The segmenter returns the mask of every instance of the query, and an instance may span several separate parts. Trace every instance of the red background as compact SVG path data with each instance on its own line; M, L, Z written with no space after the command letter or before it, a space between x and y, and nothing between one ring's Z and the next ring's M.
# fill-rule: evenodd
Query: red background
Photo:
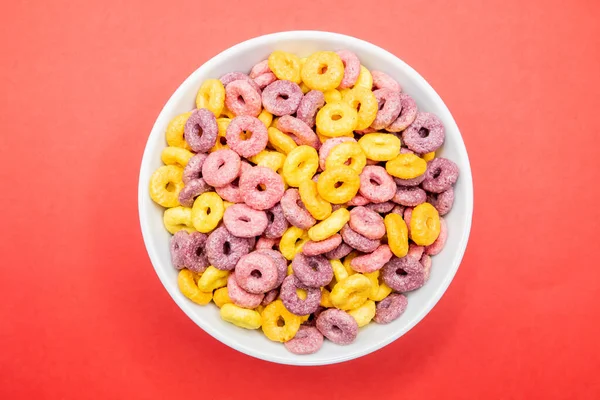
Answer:
M600 113L600 2L590 0L394 1L339 1L299 2L290 0L220 1L39 1L4 1L0 18L1 81L0 94L0 169L2 222L0 296L0 399L168 398L297 398L308 395L322 399L349 398L597 399L600 395L600 351L598 243L599 207L598 117ZM471 238L461 269L440 303L417 327L385 349L355 361L326 367L300 368L270 364L235 352L208 336L177 308L157 279L145 251L139 229L136 195L138 172L143 148L155 118L175 88L198 66L227 47L256 35L291 29L322 29L355 35L392 51L419 71L443 97L459 124L471 157L475 187L475 210Z

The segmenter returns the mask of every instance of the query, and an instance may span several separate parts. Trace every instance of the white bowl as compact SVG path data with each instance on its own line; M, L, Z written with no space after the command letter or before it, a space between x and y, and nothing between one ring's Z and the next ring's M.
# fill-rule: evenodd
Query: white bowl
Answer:
M257 37L229 48L208 61L188 77L169 99L158 117L150 134L143 156L140 172L138 194L139 215L143 237L151 261L163 285L180 308L200 327L210 335L227 345L243 353L272 362L296 365L320 365L336 363L360 357L379 349L397 339L417 324L436 304L448 287L458 268L466 248L471 226L473 203L472 177L467 152L458 128L449 110L434 89L413 69L394 55L370 43L346 35L315 31L291 31ZM434 258L430 278L424 287L408 294L408 306L402 317L387 325L370 324L360 329L357 339L351 345L341 346L327 341L316 354L299 356L288 352L282 344L269 341L260 331L249 331L220 320L219 310L214 304L199 306L186 299L177 288L177 272L171 264L169 248L169 235L162 223L163 209L151 200L148 193L148 185L152 172L161 165L161 151L166 145L164 134L169 121L178 114L192 110L195 106L195 98L198 88L205 79L218 77L230 71L249 71L254 64L265 59L273 50L283 50L305 57L314 51L347 49L357 54L361 62L369 69L381 70L396 79L402 86L404 91L414 98L420 110L435 113L446 126L446 140L439 154L454 161L460 167L460 176L455 188L455 201L452 211L445 217L449 228L449 236L444 250Z

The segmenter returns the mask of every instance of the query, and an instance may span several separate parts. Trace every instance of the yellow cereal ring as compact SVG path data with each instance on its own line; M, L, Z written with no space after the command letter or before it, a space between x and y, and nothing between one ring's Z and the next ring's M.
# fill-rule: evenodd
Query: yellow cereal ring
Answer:
M417 245L424 246L429 246L438 238L440 231L440 221L439 214L436 208L429 203L422 203L415 207L412 211L410 222L410 234L411 238Z
M285 342L291 340L296 334L299 329L302 322L301 317L295 315L288 311L281 300L276 300L265 307L261 315L262 323L262 329L266 337L272 341Z
M203 273L198 282L198 286L201 291L207 292L215 290L224 287L227 283L227 279L229 275L229 271L220 270L210 265Z
M435 151L433 151L422 155L423 161L424 159L427 163L428 162L435 158Z
M177 166L181 168L185 168L190 158L194 156L194 154L188 150L178 147L170 146L163 149L161 156L162 161L167 165L173 165Z
M301 252L304 244L309 239L306 231L294 226L291 226L285 231L280 240L279 247L280 251L284 257L288 260L292 260L296 254Z
M371 281L363 275L356 273L338 282L331 291L330 298L335 307L344 310L349 310L354 309L362 305L367 299L372 287Z
M186 269L182 269L178 275L178 285L179 289L183 295L192 301L197 304L204 305L208 304L212 298L212 292L203 292L198 288L197 283L199 275L192 272Z
M293 274L293 272L294 274L293 269L291 264L288 265L287 274L288 276Z
M190 111L176 116L170 121L166 130L166 140L169 146L179 147L184 149L191 150L190 146L186 143L184 136L184 128L187 121L192 112Z
M237 116L231 111L228 109L226 105L225 104L222 111L220 117L232 119Z
M303 93L304 94L308 93L311 90L303 81L300 85L300 87Z
M344 73L344 66L342 60L335 52L329 51L322 51L314 53L308 57L305 63L302 67L301 76L302 81L310 88L314 90L319 90L324 92L328 90L337 88L343 79Z
M227 287L222 287L214 291L213 296L213 300L216 305L220 308L225 304L229 303L233 303L229 296Z
M247 159L258 166L263 166L271 169L276 172L282 167L285 160L286 156L280 152L264 150L259 153Z
M340 166L330 169L326 169L318 176L317 188L321 197L327 201L334 204L342 204L351 200L358 192L360 185L360 181L359 174L353 169L347 166Z
M268 111L265 109L263 109L260 113L257 118L265 125L265 127L269 128L273 120L273 114L272 114Z
M306 180L299 184L299 194L303 204L312 216L317 220L323 220L330 216L332 212L332 208L331 204L323 199L318 193L316 181Z
M363 274L368 278L369 278L372 284L372 288L369 295L369 299L376 301L381 301L391 293L392 289L386 284L381 279L380 269L373 272Z
M360 87L371 90L373 86L373 79L371 74L369 70L365 67L361 65L360 72L356 82L353 88Z
M293 54L277 50L272 52L268 58L268 64L270 69L277 78L281 80L289 80L299 85L302 81L300 72L301 66L299 57Z
M197 94L196 103L197 108L205 108L211 111L217 118L222 114L225 103L225 89L222 83L217 79L209 79L203 82Z
M220 312L220 317L224 320L242 328L253 330L261 328L261 315L257 311L243 308L231 303L227 303L222 305Z
M393 213L385 215L384 221L388 243L389 247L396 257L401 258L406 256L409 248L408 235L408 229L406 223L400 215Z
M370 133L362 136L358 141L359 146L362 148L368 159L376 161L388 161L393 159L398 156L401 146L401 142L399 138L394 135L385 133Z
M340 208L332 213L329 217L318 223L308 230L308 237L313 241L319 241L324 240L340 231L344 225L350 220L350 214L348 210L344 208Z
M178 206L178 207L169 208L165 210L163 217L163 221L166 228L172 235L181 230L185 230L189 233L196 231L195 230L192 223L192 209L187 207Z
M322 307L331 308L335 306L331 303L330 297L330 293L327 289L323 288L321 290L321 297L320 304Z
M357 321L359 327L366 326L373 318L375 316L376 308L375 302L372 300L368 300L360 306L347 312Z
M323 135L331 137L335 137L344 136L352 133L356 128L358 121L358 116L357 111L348 104L344 102L337 102L335 103L328 103L317 112L316 121L316 126L319 132Z
M254 310L260 314L262 314L263 311L265 307L261 305L257 306Z
M205 192L195 199L192 209L192 222L196 230L203 233L211 232L216 227L223 217L224 209L223 200L214 192Z
M153 201L164 207L176 207L180 205L178 198L181 190L183 189L184 185L182 181L183 169L173 165L160 166L152 175L149 184L149 194Z
M319 159L317 151L313 147L305 145L301 145L289 152L283 165L283 176L288 185L294 187L298 187L301 182L305 180L310 180L314 175L318 169Z
M361 173L366 164L366 156L361 147L358 143L351 141L338 144L331 149L326 159L325 165L325 169L333 169L342 166L347 166L355 170L357 174Z
M328 103L338 102L342 101L342 96L340 92L336 89L330 89L332 90L328 90L323 93L324 95L325 102Z
M340 260L330 260L330 263L332 267L335 279L339 282L346 278L350 275Z
M425 173L427 165L426 161L414 154L410 153L398 154L394 159L386 162L386 171L392 176L403 179L413 179Z
M359 254L357 251L354 250L350 253L345 257L344 256L343 264L346 269L350 275L350 271L353 271L350 265L351 261L356 257L360 255Z
M343 97L343 101L349 104L353 109L357 110L357 123L355 129L360 130L366 129L371 126L377 115L378 109L378 102L373 93L370 89L360 87L356 87L346 92Z
M274 127L270 127L268 130L268 140L272 147L276 150L284 154L289 154L294 148L298 147L294 140L289 136L285 134L278 129Z
M217 119L218 133L216 141L214 146L209 151L212 152L223 149L228 149L229 147L226 141L226 131L232 119L224 117L222 117Z

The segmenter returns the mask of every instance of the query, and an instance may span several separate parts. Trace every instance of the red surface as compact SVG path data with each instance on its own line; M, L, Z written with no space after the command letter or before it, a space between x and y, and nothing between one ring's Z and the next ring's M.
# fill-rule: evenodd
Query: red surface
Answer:
M600 175L598 121L600 102L600 2L590 0L390 1L373 10L366 1L310 2L256 0L251 4L222 1L6 1L0 16L1 134L0 167L2 221L0 287L0 399L171 398L298 398L308 390L316 399L354 398L597 399L600 395L600 355L598 229L600 217L598 179ZM235 352L205 334L177 308L157 279L145 251L138 225L136 193L139 163L149 130L165 102L182 80L207 59L239 41L265 33L302 28L330 30L357 36L389 49L420 71L446 101L461 128L470 154L475 182L475 212L470 243L458 275L438 305L414 330L383 350L349 363L319 368L296 368L259 361Z

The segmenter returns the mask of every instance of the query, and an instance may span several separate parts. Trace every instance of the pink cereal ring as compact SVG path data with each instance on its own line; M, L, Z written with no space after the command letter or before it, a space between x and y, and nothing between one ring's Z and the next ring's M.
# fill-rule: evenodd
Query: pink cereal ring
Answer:
M308 326L301 326L294 338L284 343L287 350L294 354L301 355L313 354L321 348L325 338L323 336L316 327Z
M240 238L235 236L229 232L225 226L220 226L210 233L206 242L204 250L207 256L209 263L219 270L233 270L241 257L249 253L252 246L250 239Z
M363 135L365 134L378 132L378 130L371 127L368 127L368 128L361 130L356 130L353 132L359 135ZM372 159L371 161L373 161Z
M395 203L394 203L390 201L386 201L388 202L378 203L371 203L366 205L365 207L370 210L379 213L387 213L391 211L395 206Z
M440 216L446 215L451 209L453 205L454 201L454 190L452 186L447 190L439 194L433 193L428 195L427 201L435 207L438 211Z
M208 155L203 153L199 153L190 158L184 170L182 179L184 184L188 184L191 181L197 179L202 178L202 167L204 162Z
M243 157L247 158L256 155L266 148L268 140L268 134L265 125L257 118L250 116L235 116L228 126L226 132L226 140L230 148ZM252 132L249 138L243 139L244 132Z
M233 303L241 307L246 308L252 309L258 307L263 300L265 294L254 294L248 292L238 285L236 276L235 271L229 275L227 282L228 295L232 299Z
M179 197L179 201L182 206L188 207L192 207L196 197L197 197L203 193L211 190L210 186L202 178L198 178L188 182L180 192Z
M431 113L419 112L411 125L404 130L402 134L402 142L411 150L418 154L423 154L435 151L444 143L445 137L445 130L444 126L437 116ZM439 157L431 161L439 160Z
M427 195L425 191L419 187L404 187L400 186L402 187L397 187L396 194L394 195L392 200L396 203L405 206L413 207L423 203L426 201Z
M400 92L387 88L383 88L374 91L373 93L378 102L379 108L375 119L370 127L377 130L386 128L388 126L397 119L400 114L401 108Z
M393 255L388 245L384 244L379 246L376 250L369 254L358 256L351 260L350 264L352 269L357 272L364 273L368 273L373 272L379 270L390 260Z
M431 269L432 263L432 259L429 255L425 254L424 253L420 260L420 262L424 269L425 277L425 282L429 281Z
M409 239L410 237L410 227L412 212L413 208L411 207L406 207L404 211L403 218L407 226Z
M350 217L349 224L352 229L358 233L370 239L379 239L384 236L386 231L383 218L376 212L362 206L358 206L353 208L350 212Z
M318 137L310 127L303 121L288 115L280 117L277 121L277 128L282 132L289 136L299 145L306 145L311 146L317 149L320 147L320 141Z
M302 283L310 287L320 287L329 284L333 278L333 269L329 261L323 255L311 256L307 256L303 253L299 253L294 258L292 262L292 268L294 273Z
M373 319L376 323L381 324L387 324L395 320L401 316L406 309L408 302L407 297L401 294L393 293L388 296L376 305L376 311L375 315Z
M277 78L274 74L269 72L261 75L255 78L254 77L254 81L259 88L262 89L269 85L277 80Z
M359 194L358 193L355 197L350 200L347 204L349 206L364 206L369 204L370 202L368 199L363 196Z
M287 229L289 225L287 220L284 215L283 210L280 203L278 203L270 209L265 210L269 222L264 232L264 237L271 239L276 239L280 238Z
M404 215L404 213L405 207L400 205L394 205L393 209L389 212L394 213L400 215L402 218Z
M344 242L353 248L361 252L368 253L372 252L380 246L380 240L369 239L351 229L347 223L341 230L341 234Z
M188 232L184 230L180 230L173 235L170 241L170 250L171 260L174 267L179 270L186 268L186 251L189 246L189 241L190 241Z
M248 170L241 176L239 186L245 203L249 206L257 210L265 210L274 207L281 199L285 191L283 180L281 176L269 168L260 166L255 166Z
M268 292L265 295L262 302L261 303L262 306L266 306L274 301L278 298L279 294L279 289L273 289Z
M326 160L330 152L333 148L339 144L350 141L355 142L357 141L353 138L347 137L338 137L332 138L326 140L321 146L319 150L319 164L322 170L325 170L326 166Z
M420 260L425 250L424 246L420 246L413 243L409 243L409 249L407 255L407 257L411 257L417 260Z
M310 287L304 284L293 274L286 277L281 285L280 292L280 296L283 303L287 310L296 315L308 315L314 312L318 309L321 299L321 291L319 287ZM297 289L301 289L306 291L306 297L304 300L299 297L297 293Z
M393 179L382 166L371 165L369 166L365 166L360 174L360 184L359 193L370 201L376 203L382 203L392 199L396 193L396 184Z
M236 116L243 115L247 115L256 117L260 114L262 107L260 91L255 88L249 81L243 80L236 80L227 85L225 89L225 103L228 109L233 112Z
M258 236L262 234L268 225L268 219L265 212L253 209L245 204L233 204L226 209L223 216L223 222L228 231L232 233L235 236L245 238L250 238Z
M398 186L407 187L417 186L421 184L425 178L425 174L423 174L415 178L408 179L394 178L394 180Z
M250 293L256 294L265 293L274 289L278 276L278 272L274 262L269 256L255 252L251 252L240 259L237 264L235 270L236 281L241 288Z
M255 251L260 254L266 255L272 259L277 269L278 273L278 277L275 284L275 287L279 287L287 275L288 267L287 261L279 251L271 249L259 249Z
M387 88L401 93L402 89L399 83L387 74L383 72L379 71L370 71L373 79L373 89L377 89Z
M315 125L316 115L319 109L323 107L325 103L323 92L316 90L311 90L304 95L301 101L297 110L297 118L301 120L308 126L312 128Z
M352 247L345 243L341 243L337 248L331 251L324 254L325 257L330 260L338 260L344 257L350 253L353 250Z
M293 188L289 188L284 194L280 202L284 215L288 222L292 225L302 229L307 230L315 224L316 222L315 218L307 211L302 202L299 195L298 189Z
M319 331L328 339L334 343L341 345L347 345L352 343L356 339L358 332L358 324L354 318L344 311L334 308L330 308L320 313L317 319L316 326Z
M214 187L221 187L230 183L238 177L241 167L241 159L237 153L229 149L221 149L209 154L204 163L202 169L203 179L210 185Z
M278 239L273 239L267 238L263 236L258 239L256 243L255 248L256 250L267 249L275 250L278 245L279 241Z
M423 189L433 193L441 193L448 190L458 180L459 172L458 166L452 161L445 158L440 157L432 159L427 165L427 169L425 173L425 178L422 184Z
M417 106L415 100L407 94L401 93L400 95L401 109L400 113L397 119L389 125L386 129L389 132L400 132L406 129L415 119L417 115Z
M419 261L411 257L395 258L394 256L382 269L382 279L392 289L399 292L405 292L414 290L420 288L425 283L423 266L419 262Z
M225 88L231 83L235 81L239 81L242 80L248 82L256 90L260 93L260 89L250 77L246 74L242 72L231 72L224 75L220 78L221 83L223 84Z
M194 110L188 119L184 127L184 134L185 140L193 151L199 153L204 153L211 149L215 144L218 132L218 128L215 116L211 111L203 108Z
M414 154L414 152L413 151L408 149L409 148L402 147L400 150L400 154Z
M310 240L306 242L303 246L302 253L308 256L314 256L326 253L335 250L342 242L341 235L335 233L334 235L326 239L319 241L314 241Z
M361 65L359 59L356 54L348 50L341 50L336 52L341 59L344 66L344 75L342 80L338 88L350 88L355 85L356 82L360 73Z
M274 115L279 116L294 114L298 108L303 95L301 88L296 83L286 80L277 80L264 88L262 94L262 102L265 109Z
M251 70L249 76L252 80L253 79L261 75L272 72L269 67L268 62L268 60L264 60L254 65Z
M440 232L437 239L430 245L425 247L425 254L432 256L439 254L444 247L447 239L448 234L447 225L444 218L440 218Z
M215 190L220 197L224 200L234 203L243 203L243 199L242 194L239 188L239 179L241 175L252 167L248 162L242 160L241 164L239 176L234 179L233 181L226 185L221 187L216 187Z

